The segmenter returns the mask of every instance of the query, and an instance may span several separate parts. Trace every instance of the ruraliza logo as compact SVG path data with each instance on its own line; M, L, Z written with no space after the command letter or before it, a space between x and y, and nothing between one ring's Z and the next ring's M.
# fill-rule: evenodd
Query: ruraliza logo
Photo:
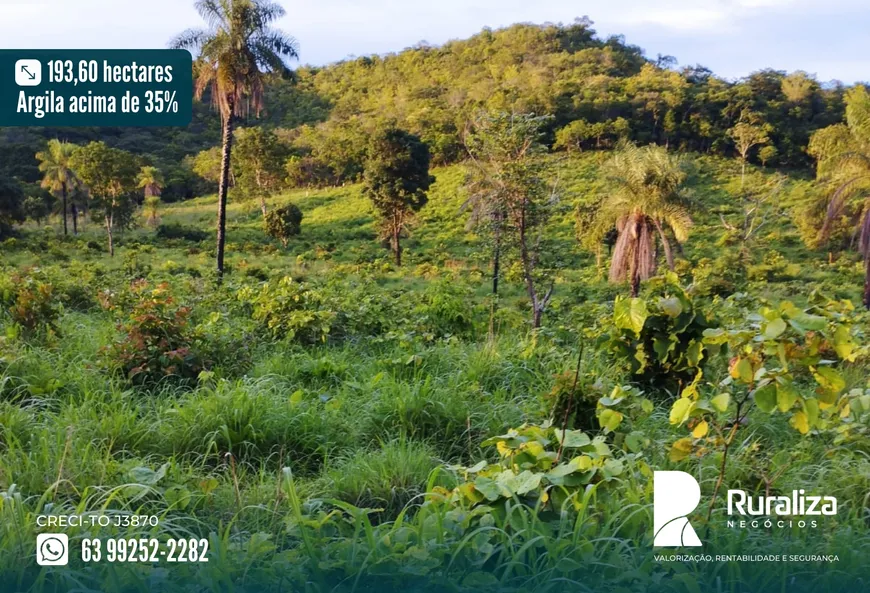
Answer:
M701 496L699 483L689 474L681 471L654 471L654 540L653 545L662 547L691 546L697 547L702 545L687 517L693 512L700 502Z

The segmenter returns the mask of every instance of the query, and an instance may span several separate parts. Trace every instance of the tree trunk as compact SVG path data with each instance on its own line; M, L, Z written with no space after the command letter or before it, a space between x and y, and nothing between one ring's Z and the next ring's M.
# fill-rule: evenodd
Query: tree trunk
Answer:
M227 197L229 182L233 133L233 120L234 102L232 96L228 100L228 112L224 119L224 124L222 144L222 156L218 198L217 245L217 266L218 282L222 280L224 269L224 256L226 237L226 215Z
M634 251L630 267L630 296L635 299L639 294L641 280L640 275L640 245L639 245L641 234L640 224L643 224L642 218L637 217L635 222L636 226L636 234L638 239L634 247Z
M393 230L393 238L392 240L396 266L401 268L402 262L401 258L402 254L402 250L400 242L400 230L396 224Z
M65 182L61 184L62 198L62 212L63 222L64 236L67 236L68 232L67 223L67 186Z
M113 216L110 215L106 215L105 218L108 240L108 244L110 257L114 257L113 231Z
M263 218L265 219L267 215L267 205L265 197L261 197L260 200L260 207Z
M533 328L536 329L540 328L542 323L542 318L543 310L536 307L533 312Z
M669 242L659 221L654 219L654 223L658 232L669 270L673 272L675 266L673 253L672 253Z
M865 308L870 309L870 257L865 256L865 279L863 301Z
M538 329L541 325L543 313L549 301L552 296L554 285L552 285L547 293L543 298L539 298L533 279L534 264L530 255L527 242L526 213L525 204L521 213L518 231L519 235L519 244L521 260L528 294L531 302L533 313L533 328Z
M71 210L73 225L74 234L77 235L77 226L78 210L76 204L73 202L71 205Z
M492 286L492 293L497 298L499 289L500 261L500 238L497 231L495 239L495 243L493 257Z

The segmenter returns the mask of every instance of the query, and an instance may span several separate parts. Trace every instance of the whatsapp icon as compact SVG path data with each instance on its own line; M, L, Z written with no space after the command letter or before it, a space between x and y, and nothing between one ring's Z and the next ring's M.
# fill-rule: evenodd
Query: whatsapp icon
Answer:
M37 563L42 566L64 566L68 564L69 543L67 534L39 534L37 537L36 549Z

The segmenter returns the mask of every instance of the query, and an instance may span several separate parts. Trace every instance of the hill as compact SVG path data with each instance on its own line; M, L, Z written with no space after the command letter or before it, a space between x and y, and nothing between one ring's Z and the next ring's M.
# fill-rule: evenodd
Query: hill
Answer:
M480 108L553 115L547 130L549 144L557 144L557 132L575 122L584 122L558 149L609 147L622 135L642 144L652 142L685 150L722 155L734 155L733 143L727 131L749 114L769 131L768 152L750 155L753 161L784 168L807 168L813 163L805 151L812 131L843 120L845 87L835 82L823 84L804 73L763 70L737 82L722 80L700 65L677 69L670 58L645 59L643 50L618 37L600 39L586 18L567 25L515 25L501 30L486 30L466 40L453 41L439 47L421 46L384 56L361 57L320 68L300 67L292 80L271 79L266 88L266 108L261 119L242 122L242 126L261 125L279 130L291 153L305 160L307 174L295 180L296 184L320 186L359 181L368 134L389 122L420 135L430 145L436 164L448 164L463 159L462 135L470 116ZM82 143L98 138L114 146L130 150L163 170L168 180L164 200L189 198L208 190L184 159L218 143L220 128L217 115L209 110L207 97L195 107L194 120L187 129L0 129L0 176L17 178L30 184L39 178L33 156L51 137Z

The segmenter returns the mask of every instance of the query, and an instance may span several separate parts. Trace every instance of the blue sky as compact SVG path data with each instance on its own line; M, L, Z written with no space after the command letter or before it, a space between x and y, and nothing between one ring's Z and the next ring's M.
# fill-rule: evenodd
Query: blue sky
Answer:
M736 78L766 66L789 71L800 69L813 73L822 81L837 79L848 83L870 80L870 0L607 0L331 0L278 0L289 13L278 25L299 40L302 63L324 64L351 56L397 51L423 40L435 44L471 35L485 26L498 27L517 22L568 22L588 14L600 35L624 34L628 42L642 46L650 57L659 53L674 55L681 65L701 63L721 76ZM201 24L190 0L0 0L0 48L161 48L180 30Z

